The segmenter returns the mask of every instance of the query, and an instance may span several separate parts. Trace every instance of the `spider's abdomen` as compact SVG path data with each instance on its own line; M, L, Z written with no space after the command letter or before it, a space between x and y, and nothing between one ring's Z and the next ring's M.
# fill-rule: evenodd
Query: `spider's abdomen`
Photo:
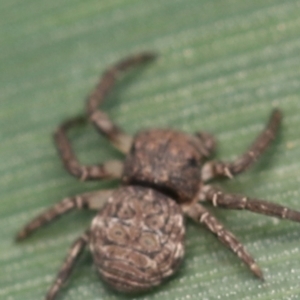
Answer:
M195 196L199 189L199 185L201 178L200 168L203 157L198 149L199 143L195 137L178 131L167 129L156 129L139 132L135 137L130 152L126 157L124 170L122 179L125 184L134 184L151 187L164 193L170 196L179 202L190 202Z
M184 219L180 206L171 199L157 191L147 188L132 186L118 188L109 199L105 206L94 219L91 226L90 247L93 254L95 264L104 280L117 290L125 292L138 292L146 290L161 283L163 279L172 275L179 265L184 255Z

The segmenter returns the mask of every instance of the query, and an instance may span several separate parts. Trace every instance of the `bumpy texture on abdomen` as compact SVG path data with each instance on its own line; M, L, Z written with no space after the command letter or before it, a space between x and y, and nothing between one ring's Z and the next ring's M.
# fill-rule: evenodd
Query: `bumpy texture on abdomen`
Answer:
M120 188L113 193L106 205L93 220L91 229L90 245L97 268L104 280L117 290L125 292L137 292L146 290L161 283L163 279L172 275L177 268L183 257L184 253L184 221L181 209L176 202L164 195L152 189L134 186Z

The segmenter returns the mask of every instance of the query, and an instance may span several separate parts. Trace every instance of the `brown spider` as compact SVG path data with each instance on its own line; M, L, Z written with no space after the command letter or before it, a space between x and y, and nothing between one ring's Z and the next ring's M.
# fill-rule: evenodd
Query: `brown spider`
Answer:
M28 223L17 235L17 240L22 240L39 228L73 209L97 209L98 213L92 222L91 227L74 242L53 284L46 295L47 300L53 300L70 275L75 263L86 246L89 245L96 266L102 278L117 290L125 292L138 292L152 288L174 273L184 256L184 214L207 227L221 242L235 253L249 268L257 276L263 280L263 274L256 262L234 235L229 231L206 209L198 202L210 202L216 207L232 209L245 209L258 213L299 222L300 212L272 203L239 195L227 193L212 185L205 184L207 181L220 177L230 178L244 171L258 159L276 135L281 119L281 112L276 109L272 112L268 124L245 153L233 162L206 161L215 151L215 140L209 133L199 132L193 135L170 129L151 129L138 132L134 137L129 136L111 121L109 117L98 108L122 72L136 65L152 60L156 55L150 53L142 53L128 58L107 69L97 87L87 99L87 113L89 121L119 149L126 154L125 162L111 161L102 164L90 166L81 165L73 151L66 133L73 126L85 120L83 117L71 119L63 123L55 132L54 139L64 166L69 173L82 180L97 180L115 178L121 178L122 186L115 190L105 190L87 193L64 199Z

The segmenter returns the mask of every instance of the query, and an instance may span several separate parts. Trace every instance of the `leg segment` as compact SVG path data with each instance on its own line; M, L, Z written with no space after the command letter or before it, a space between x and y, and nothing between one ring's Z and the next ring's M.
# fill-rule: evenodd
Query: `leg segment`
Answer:
M73 269L76 262L79 258L86 246L88 242L89 238L89 234L90 233L86 232L75 241L69 250L69 251L61 268L54 282L48 292L45 298L45 300L53 300L61 289L62 287L69 277Z
M52 207L49 208L45 211L36 217L30 222L22 228L16 236L17 242L26 238L38 229L43 226L51 222L55 219L75 209L82 209L84 208L100 210L106 202L108 198L112 193L112 190L104 190L100 191L82 194L74 197L66 198Z
M196 139L198 143L197 146L199 150L199 152L204 156L202 157L207 158L209 157L215 152L216 146L216 142L214 137L210 134L206 132L197 132L195 135Z
M87 112L90 117L94 112L98 110L98 106L102 103L107 95L113 87L117 78L121 73L126 71L131 68L136 66L150 61L154 59L157 56L153 53L144 52L127 58L119 62L104 72L104 73L100 81L94 90L90 95L88 99L87 106Z
M129 152L131 141L131 137L126 135L118 126L113 123L107 115L102 112L98 110L99 105L103 102L105 98L113 87L118 77L124 72L131 68L143 63L149 62L155 58L155 54L153 53L144 52L127 58L121 61L105 71L100 81L94 90L88 98L87 105L87 111L89 118L96 128L103 134L120 150L125 153Z
M183 207L184 212L196 222L204 224L210 231L216 235L221 242L238 256L249 268L255 275L261 279L263 279L263 274L261 270L251 255L247 252L243 246L233 234L224 228L224 227L211 213L202 206L197 203L195 204Z
M63 123L56 131L54 135L54 140L65 169L72 175L83 180L94 180L101 179L120 178L122 173L123 167L123 163L119 161L109 161L103 164L96 165L90 166L81 165L73 151L71 144L67 136L67 131L72 127L78 124L84 123L85 119L82 117L78 117L76 118L70 119Z
M103 112L99 110L96 110L90 117L91 122L92 122L98 131L108 138L111 143L120 151L125 154L128 153L132 143L132 136L128 135L121 130L118 126L114 124L108 116Z
M208 185L204 187L200 197L200 201L206 201L210 202L214 205L222 208L233 209L241 210L242 209L248 210L256 213L261 214L267 215L283 219L286 219L297 222L300 222L300 212L288 208L274 203L263 200L256 199L252 199L244 196L235 194L224 193L219 189Z
M202 170L202 177L205 182L213 178L218 177L226 177L231 178L235 175L241 173L250 167L264 152L270 144L275 137L278 131L279 126L281 122L282 114L277 108L271 114L269 121L266 127L256 139L253 143L249 148L249 150L233 162L226 162L212 161L205 164Z

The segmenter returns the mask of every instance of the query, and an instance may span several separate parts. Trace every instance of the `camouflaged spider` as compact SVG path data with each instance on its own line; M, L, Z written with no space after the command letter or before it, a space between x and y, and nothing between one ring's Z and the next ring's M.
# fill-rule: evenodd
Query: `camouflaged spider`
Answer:
M66 134L69 129L86 118L74 118L63 123L56 131L54 137L62 162L69 173L82 180L97 180L113 178L121 178L122 186L115 190L103 190L67 198L50 208L27 224L17 235L17 240L22 240L42 226L56 218L74 209L91 208L99 211L93 220L90 228L74 242L53 284L47 293L46 300L53 300L68 278L75 263L86 246L89 245L96 267L104 280L117 290L125 292L139 292L160 284L163 280L173 274L183 259L184 251L184 214L207 227L221 242L235 253L249 268L257 276L262 279L262 272L252 257L234 235L230 232L206 209L198 202L210 202L216 207L232 209L242 209L299 222L300 213L285 207L265 201L227 193L212 185L205 184L210 180L219 177L231 178L247 169L258 159L274 138L281 120L280 110L274 110L267 125L246 152L233 162L205 161L213 154L215 147L215 140L209 133L199 132L193 135L170 129L153 129L141 131L132 138L126 134L110 120L110 118L97 108L111 89L120 73L136 65L152 60L155 56L151 53L142 53L123 60L107 70L96 88L89 97L87 103L87 115L90 122L120 150L126 154L125 162L113 161L93 166L84 166L79 163Z

